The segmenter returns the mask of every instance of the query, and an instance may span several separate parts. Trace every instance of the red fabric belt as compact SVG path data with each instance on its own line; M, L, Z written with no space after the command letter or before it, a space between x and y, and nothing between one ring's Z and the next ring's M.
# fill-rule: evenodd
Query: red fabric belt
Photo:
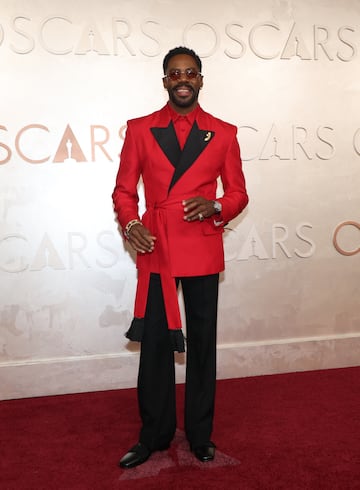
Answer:
M139 257L138 280L135 301L134 316L137 318L144 318L146 309L150 276L150 272L155 272L160 274L166 314L169 329L174 330L181 329L181 319L175 278L171 274L171 269L170 258L167 235L167 228L168 210L182 208L181 202L168 201L147 206L146 217L146 225L150 231L156 238L155 246L156 250L150 254L156 254L155 260L147 255Z

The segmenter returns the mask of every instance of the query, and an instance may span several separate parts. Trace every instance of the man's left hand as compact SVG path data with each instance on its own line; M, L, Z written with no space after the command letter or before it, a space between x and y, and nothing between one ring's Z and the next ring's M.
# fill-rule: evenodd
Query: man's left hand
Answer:
M208 218L215 214L214 201L206 199L200 196L196 196L198 197L191 198L183 201L184 209L184 220L189 221L194 221L198 220L203 221L203 219Z

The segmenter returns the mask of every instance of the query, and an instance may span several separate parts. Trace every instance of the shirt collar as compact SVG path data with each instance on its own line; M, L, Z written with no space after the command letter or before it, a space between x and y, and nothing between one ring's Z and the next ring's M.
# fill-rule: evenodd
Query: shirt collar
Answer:
M192 126L195 120L200 108L199 104L189 113L184 115L180 114L173 109L170 105L171 104L167 103L169 114L174 124L182 118L183 118L188 121L188 123Z

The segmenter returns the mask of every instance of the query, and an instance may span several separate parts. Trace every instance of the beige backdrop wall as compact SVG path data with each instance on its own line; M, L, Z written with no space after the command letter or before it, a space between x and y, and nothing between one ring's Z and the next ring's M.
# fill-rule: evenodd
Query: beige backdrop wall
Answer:
M360 363L360 326L359 297L360 278L360 121L359 117L360 69L360 3L356 0L288 0L213 0L166 0L0 1L1 122L0 126L0 396L6 398L135 386L139 351L123 337L132 315L136 275L133 258L121 241L113 214L111 197L127 119L153 111L167 102L161 81L161 61L168 49L180 44L192 47L203 57L204 88L200 103L205 109L237 125L251 203L240 219L231 223L225 237L227 269L221 280L218 345L219 351L218 378L355 365ZM184 377L184 357L177 357L178 382Z

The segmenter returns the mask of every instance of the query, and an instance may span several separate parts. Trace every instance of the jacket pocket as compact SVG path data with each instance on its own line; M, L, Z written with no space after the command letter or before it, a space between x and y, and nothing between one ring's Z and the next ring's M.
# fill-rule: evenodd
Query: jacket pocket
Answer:
M224 232L224 228L223 224L216 226L212 218L209 218L200 223L204 235L212 235L221 234Z

